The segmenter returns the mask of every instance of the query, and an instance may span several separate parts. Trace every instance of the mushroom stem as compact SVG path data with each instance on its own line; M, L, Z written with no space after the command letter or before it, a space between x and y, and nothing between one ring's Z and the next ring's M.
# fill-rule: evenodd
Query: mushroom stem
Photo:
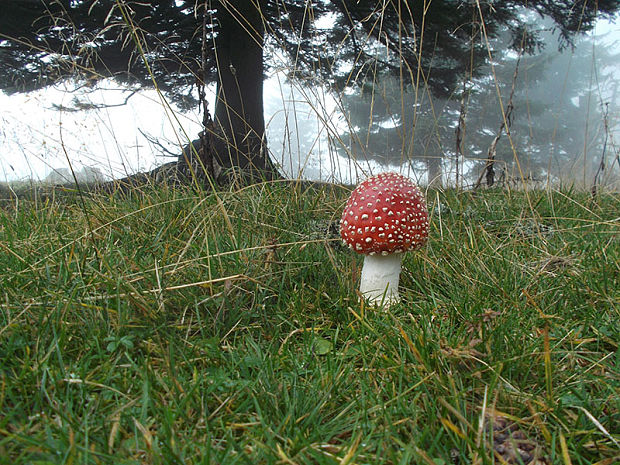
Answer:
M401 269L402 253L393 253L385 255L378 254L372 255L366 255L364 261L361 275L360 290L361 294L372 304L387 307L398 302L400 300L398 292L399 278Z

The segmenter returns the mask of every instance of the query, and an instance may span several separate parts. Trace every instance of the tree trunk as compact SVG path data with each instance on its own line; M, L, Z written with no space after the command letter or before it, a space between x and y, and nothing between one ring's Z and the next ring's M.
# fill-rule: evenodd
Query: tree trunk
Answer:
M244 175L272 179L277 176L277 171L270 161L265 142L265 129L263 101L263 58L264 28L260 10L266 0L238 0L234 2L222 0L215 2L217 9L218 31L215 41L215 50L218 69L217 92L214 119L215 126L214 149L218 163L225 168L239 168Z
M429 187L440 188L442 187L442 161L441 157L437 156L430 156L426 158L428 185Z

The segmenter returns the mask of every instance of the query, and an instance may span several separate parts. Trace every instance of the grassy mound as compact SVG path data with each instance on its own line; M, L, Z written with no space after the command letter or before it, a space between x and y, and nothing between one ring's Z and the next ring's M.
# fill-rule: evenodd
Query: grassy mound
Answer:
M453 191L428 191L432 235L426 249L405 256L401 281L402 302L385 313L364 307L355 296L362 259L340 245L336 226L348 191L323 188L297 189L287 184L271 183L216 194L160 188L127 197L89 197L82 203L66 196L6 202L0 211L0 463L54 463L396 464L501 463L611 463L618 457L619 381L620 198L604 195L594 204L586 194L568 191L458 193Z

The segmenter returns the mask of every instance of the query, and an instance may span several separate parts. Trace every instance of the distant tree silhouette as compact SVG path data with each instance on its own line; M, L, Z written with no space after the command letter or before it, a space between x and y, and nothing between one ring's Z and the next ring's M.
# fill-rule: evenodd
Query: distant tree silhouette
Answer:
M375 84L360 87L358 92L344 94L342 101L350 128L340 136L351 155L358 158L372 159L383 164L397 164L404 161L425 162L429 181L440 178L443 162L455 157L455 136L463 93L466 112L463 151L467 159L483 161L503 118L498 100L498 89L506 109L518 57L508 46L511 37L504 35L489 42L494 52L493 71L488 63L481 66L476 76L465 77L466 85L456 88L454 93L446 98L429 96L423 88L416 94L416 88L402 88L396 79L383 75L377 76ZM552 179L573 169L575 160L583 155L584 149L596 154L603 142L601 98L608 98L599 94L601 84L615 80L613 65L620 57L614 44L597 41L595 47L592 37L578 37L571 49L557 50L558 39L547 25L531 24L541 30L540 39L549 46L521 59L515 89L510 135L525 178L545 179L548 173ZM512 146L504 133L497 147L497 178L520 176ZM476 181L480 167L475 166L469 174L469 181Z

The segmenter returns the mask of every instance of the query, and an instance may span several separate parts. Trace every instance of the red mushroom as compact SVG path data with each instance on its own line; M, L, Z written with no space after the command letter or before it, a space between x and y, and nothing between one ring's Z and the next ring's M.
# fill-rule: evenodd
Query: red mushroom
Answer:
M360 292L370 303L388 306L399 301L398 286L403 252L421 247L427 241L429 225L426 202L420 190L411 180L397 173L381 173L360 183L352 193L347 203L340 221L340 234L343 242L356 252L365 254L360 285Z

